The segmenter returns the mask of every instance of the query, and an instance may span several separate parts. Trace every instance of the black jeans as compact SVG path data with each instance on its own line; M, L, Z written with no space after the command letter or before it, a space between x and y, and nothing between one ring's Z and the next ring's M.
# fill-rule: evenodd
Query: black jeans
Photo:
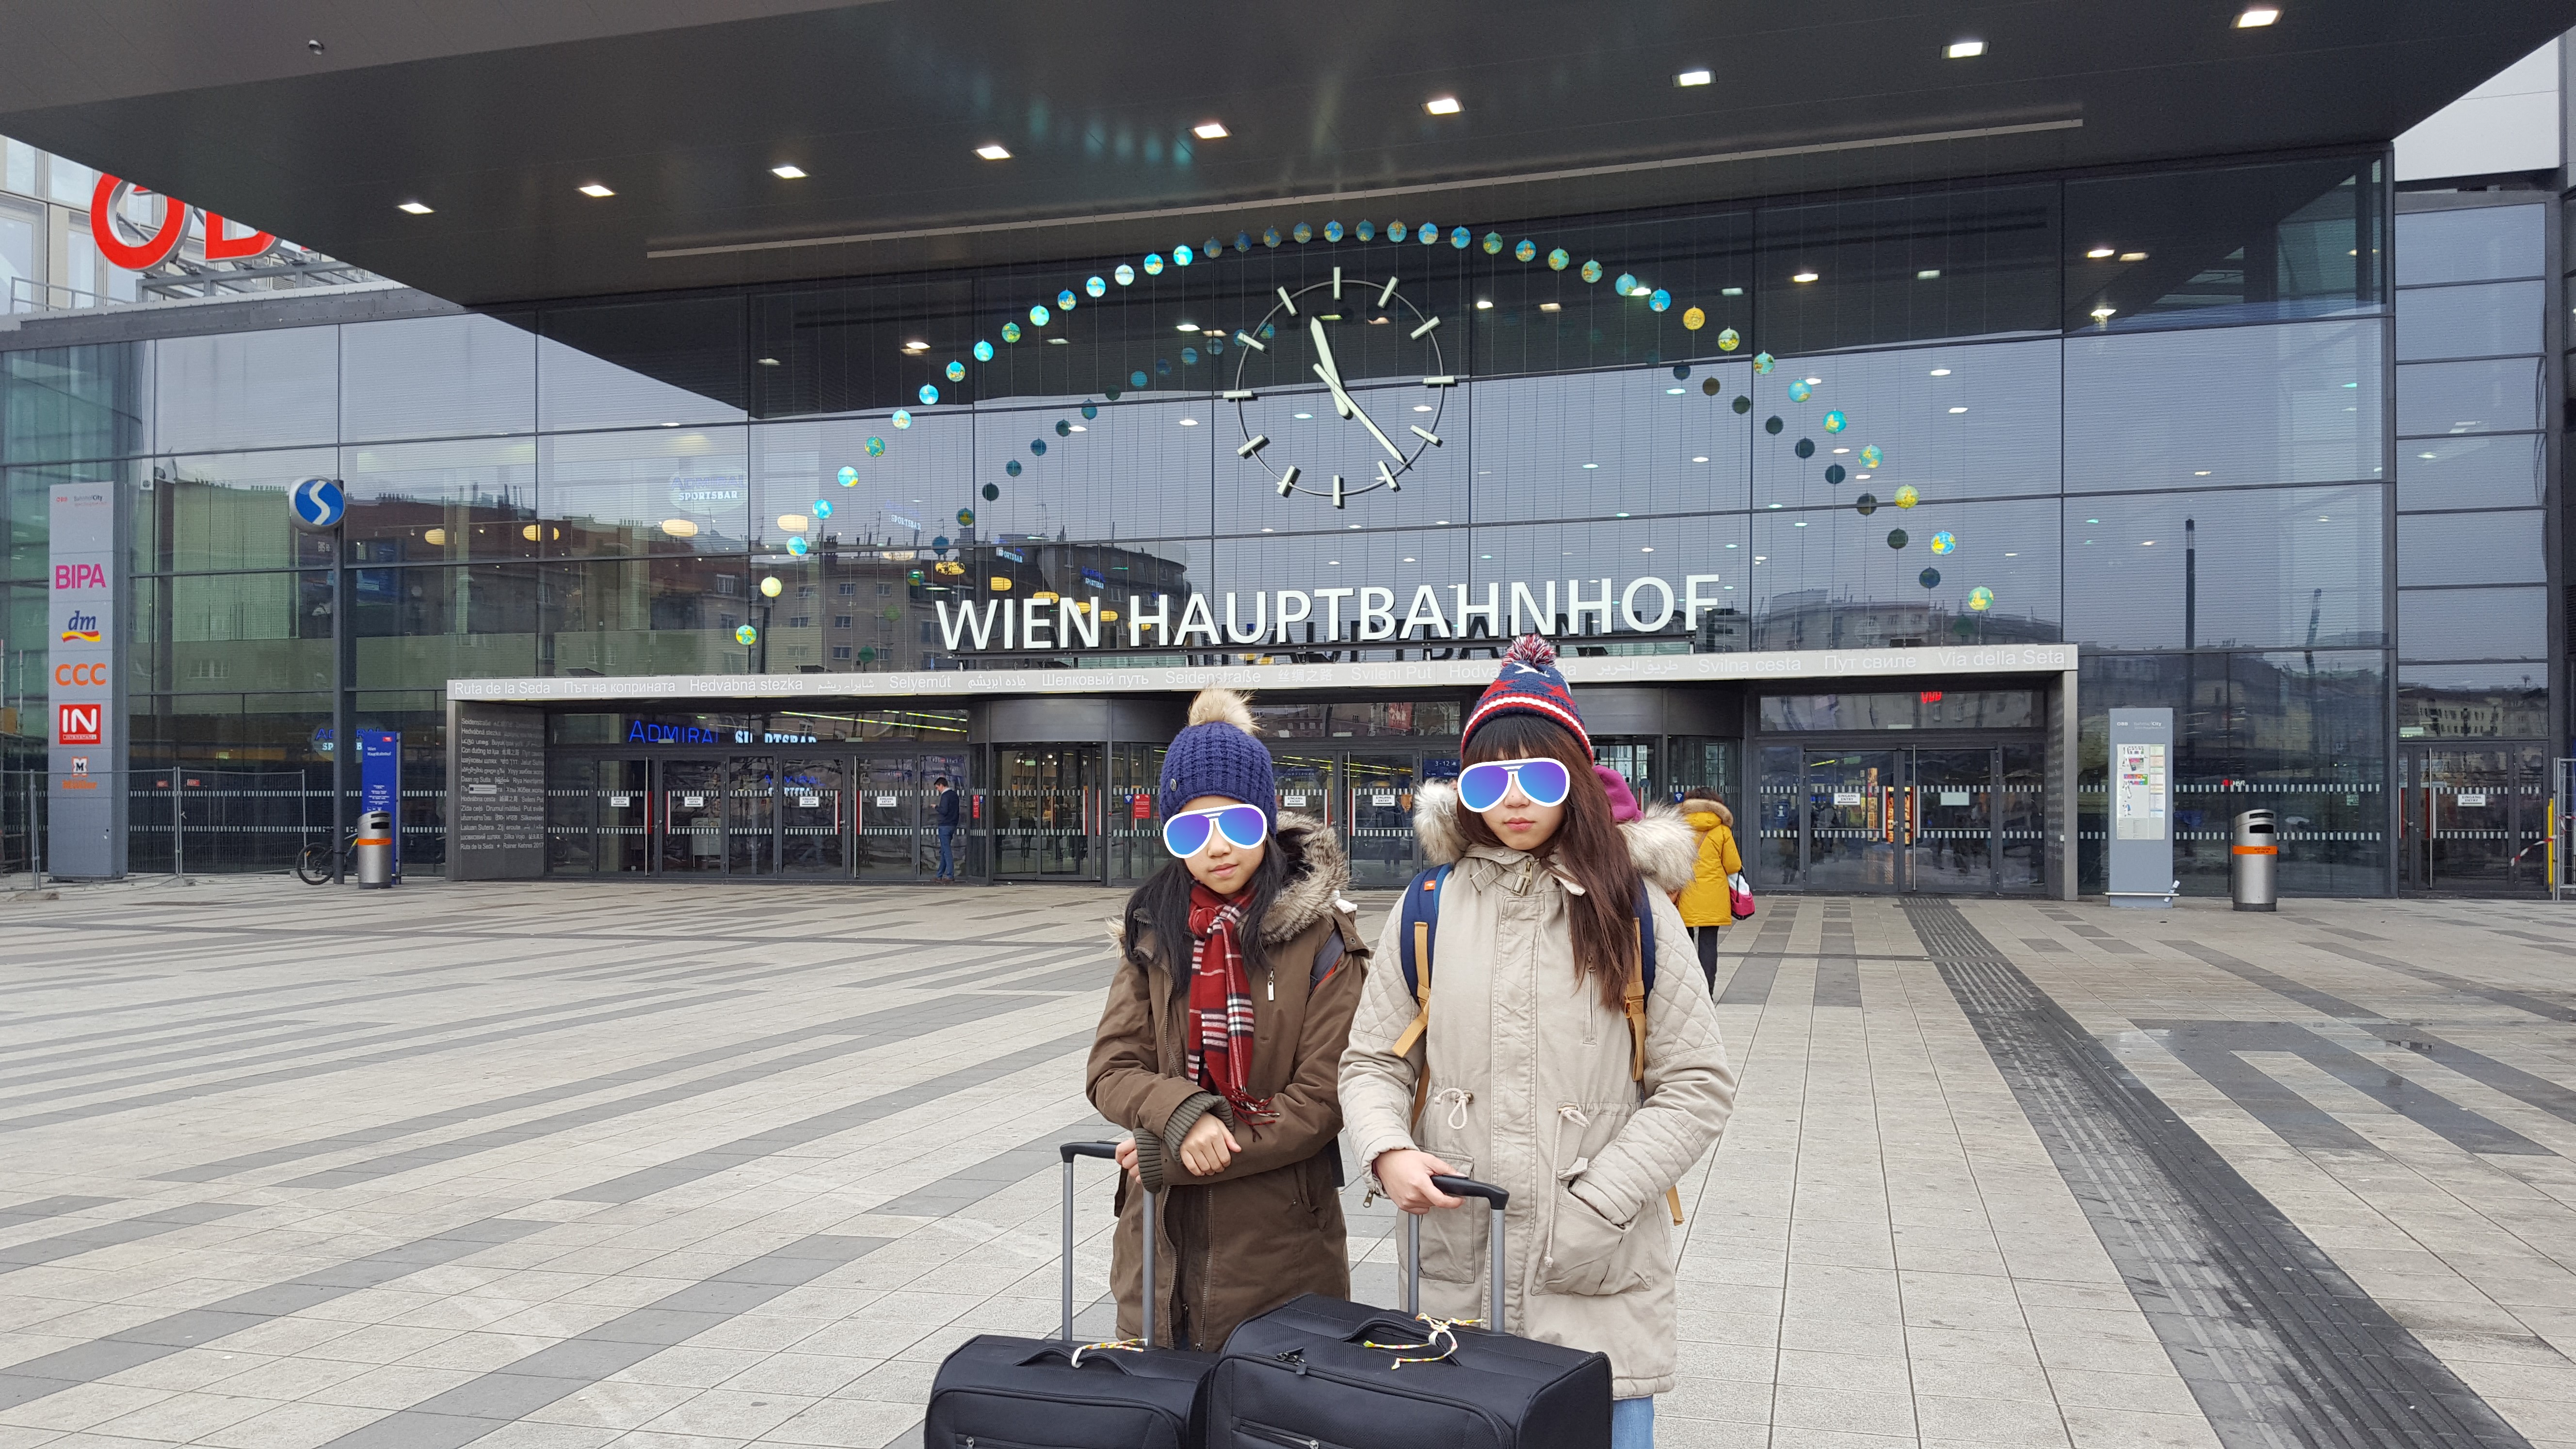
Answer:
M1708 988L1713 995L1715 989L1716 959L1718 942L1721 928L1713 925L1691 927L1696 942L1698 962L1707 980Z

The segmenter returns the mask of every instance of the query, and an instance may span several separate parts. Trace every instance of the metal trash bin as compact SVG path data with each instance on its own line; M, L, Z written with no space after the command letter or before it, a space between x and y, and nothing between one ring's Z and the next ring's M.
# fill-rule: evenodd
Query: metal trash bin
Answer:
M362 888L388 888L395 884L394 826L390 812L380 811L362 812L354 844L354 865L357 883Z
M2234 910L2242 911L2274 911L2277 907L2277 812L2267 809L2254 809L2240 813L2234 819L2231 889Z

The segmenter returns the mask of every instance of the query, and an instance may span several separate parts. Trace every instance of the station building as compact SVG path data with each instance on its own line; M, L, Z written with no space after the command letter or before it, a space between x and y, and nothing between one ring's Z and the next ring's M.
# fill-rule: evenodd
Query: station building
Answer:
M1767 83L1688 34L1612 54L1664 128L1634 148L1494 130L1463 160L1441 127L1507 106L1545 111L1539 73L1460 67L1370 85L1403 100L1369 175L1247 184L1227 148L1268 146L1263 105L1161 89L1127 107L986 94L923 123L923 147L963 137L1004 153L931 168L1073 178L1008 204L837 195L838 231L805 210L860 144L771 116L718 146L754 179L671 179L715 146L689 134L526 161L555 195L518 212L421 162L350 221L354 171L289 183L151 141L138 121L197 91L56 100L17 112L0 250L26 285L0 329L0 460L7 486L10 839L51 845L58 874L277 869L329 831L361 737L395 733L406 874L912 882L933 872L933 780L961 786L970 879L1133 882L1160 863L1150 795L1189 694L1212 682L1253 690L1282 771L1282 802L1340 830L1363 886L1397 885L1419 865L1408 816L1417 784L1455 769L1459 719L1515 633L1555 638L1603 759L1653 797L1711 785L1730 801L1758 889L2067 895L2103 889L2110 709L2173 708L2173 839L2184 892L2223 891L2235 812L2278 809L2288 894L2546 890L2554 760L2568 753L2560 511L2566 304L2560 58L2551 6L2505 7L2472 36L2373 42L2428 71L2371 104L2164 126L2130 96L1960 101L1949 123L1822 124L1752 146L1689 118ZM548 61L578 82L693 45L893 42L970 94L1035 63L977 59L954 30L788 6L770 20L561 42ZM198 228L168 261L82 289L61 280L92 217L53 171L87 167L321 242L219 266L184 202L117 194L110 243ZM239 111L378 81L394 97L524 72L530 52L501 46L313 76L247 76L216 98ZM2197 95L2256 80L2311 96L2332 63L2276 48L2215 12L2176 63ZM1947 85L1986 60L1926 34L1904 71ZM298 527L294 496L321 478L346 501L335 531ZM63 735L63 708L102 702L94 733Z

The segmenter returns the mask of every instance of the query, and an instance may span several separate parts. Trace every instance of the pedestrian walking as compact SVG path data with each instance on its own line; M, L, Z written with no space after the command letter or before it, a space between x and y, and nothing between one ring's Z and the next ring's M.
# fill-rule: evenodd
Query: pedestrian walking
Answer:
M1340 1188L1338 1071L1368 953L1358 934L1346 859L1330 830L1308 817L1278 814L1275 770L1242 695L1213 689L1198 696L1166 756L1158 792L1170 862L1131 895L1112 930L1122 947L1086 1075L1090 1101L1112 1123L1134 1134L1117 1152L1122 1168L1112 1266L1122 1338L1140 1331L1141 1192L1160 1194L1154 1291L1159 1342L1214 1352L1240 1322L1307 1292L1347 1298L1350 1283Z
M954 882L955 878L954 839L959 826L960 809L959 794L945 775L934 777L934 786L937 791L935 820L939 853L938 880Z
M1340 1080L1350 1137L1380 1190L1406 1212L1422 1215L1422 1306L1431 1316L1472 1316L1482 1300L1488 1214L1436 1189L1433 1174L1466 1175L1508 1189L1503 1330L1609 1356L1613 1375L1614 1449L1651 1449L1654 1396L1677 1383L1675 1185L1719 1138L1736 1090L1708 993L1694 989L1679 914L1641 866L1681 824L1664 813L1622 830L1552 648L1534 636L1519 640L1465 722L1458 782L1420 791L1414 825L1429 859L1455 864L1437 891L1437 963L1418 1004L1405 985L1401 912L1391 912L1363 990ZM1628 997L1642 985L1641 937L1649 920L1658 969L1632 1017Z
M1691 883L1681 891L1677 904L1682 919L1695 937L1698 961L1710 991L1715 992L1716 954L1720 930L1734 921L1731 879L1744 867L1732 829L1732 814L1712 789L1698 786L1686 792L1680 804L1681 816L1699 836Z

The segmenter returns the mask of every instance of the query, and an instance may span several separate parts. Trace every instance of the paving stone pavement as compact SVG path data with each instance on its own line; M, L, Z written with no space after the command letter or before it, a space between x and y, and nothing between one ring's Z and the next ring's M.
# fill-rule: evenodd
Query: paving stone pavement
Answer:
M921 1407L939 1357L975 1331L1046 1332L1057 1315L1058 1140L1102 1134L1079 1079L1107 968L1108 892L1066 887L908 889L422 883L377 896L254 878L86 889L0 904L0 1448L195 1444L230 1449L918 1444ZM1682 1386L1657 1404L1663 1449L2419 1444L2576 1446L2576 938L2545 902L2291 902L2276 916L2035 901L1776 897L1725 938L1716 991L1743 1092L1725 1140L1684 1182ZM1106 1169L1082 1172L1082 1326L1105 1332ZM1349 1197L1359 1296L1393 1302L1392 1213Z

